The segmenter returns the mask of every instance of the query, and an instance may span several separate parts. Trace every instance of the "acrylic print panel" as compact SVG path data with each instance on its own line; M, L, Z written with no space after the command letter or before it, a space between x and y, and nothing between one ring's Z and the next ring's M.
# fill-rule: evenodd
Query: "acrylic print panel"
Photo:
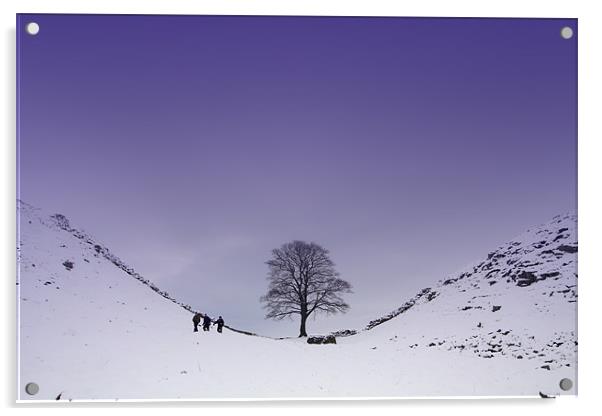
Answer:
M498 19L329 17L48 15L18 15L18 388L20 400L208 399L573 395L577 390L576 76L577 26L576 19Z

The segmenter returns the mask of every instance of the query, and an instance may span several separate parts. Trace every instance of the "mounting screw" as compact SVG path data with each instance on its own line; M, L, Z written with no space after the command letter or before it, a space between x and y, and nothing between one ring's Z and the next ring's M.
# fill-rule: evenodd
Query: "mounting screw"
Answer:
M562 378L559 384L560 388L564 391L567 391L571 389L573 385L573 383L571 379L567 378Z
M562 38L567 39L567 40L572 38L573 36L573 31L571 27L570 27L567 26L562 28L560 33L562 37Z
M34 36L38 34L40 29L40 27L38 23L34 22L31 22L27 24L25 28L27 33L30 35Z
M29 382L25 387L25 391L30 395L34 395L38 393L39 391L39 387L36 383L32 382Z

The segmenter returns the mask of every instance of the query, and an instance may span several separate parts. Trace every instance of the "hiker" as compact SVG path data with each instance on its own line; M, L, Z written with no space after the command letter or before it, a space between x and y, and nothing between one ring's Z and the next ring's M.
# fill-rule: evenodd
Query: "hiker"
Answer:
M194 328L193 332L198 332L198 326L200 322L202 316L203 315L197 312L193 317L192 322L193 320Z
M211 319L208 315L204 315L203 320L203 331L210 331Z
M224 321L222 317L220 315L219 317L214 323L214 325L217 325L217 329L218 333L222 333L222 330L224 325Z

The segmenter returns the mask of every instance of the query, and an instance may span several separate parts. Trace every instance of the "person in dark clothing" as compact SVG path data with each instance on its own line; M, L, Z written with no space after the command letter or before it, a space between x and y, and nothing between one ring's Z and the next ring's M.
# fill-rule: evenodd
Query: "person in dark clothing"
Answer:
M197 312L193 317L192 322L193 320L194 328L193 332L198 332L198 326L200 322L202 316L203 315Z
M214 323L214 325L217 325L217 329L218 333L222 333L222 330L224 325L224 321L222 317L220 315L219 317Z
M210 331L211 319L208 315L205 315L203 318L203 331Z

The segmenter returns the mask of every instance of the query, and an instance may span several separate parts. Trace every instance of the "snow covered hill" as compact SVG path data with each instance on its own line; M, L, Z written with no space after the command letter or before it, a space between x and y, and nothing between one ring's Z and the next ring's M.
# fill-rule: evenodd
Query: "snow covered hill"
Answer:
M374 345L399 344L412 349L427 349L455 351L488 359L503 357L528 361L539 374L557 370L556 374L576 380L577 339L575 330L577 326L577 218L575 214L556 217L549 223L528 231L509 243L488 254L486 259L448 278L442 280L434 287L424 289L396 310L378 319L373 320L361 331L349 331L349 335L356 333Z
M306 397L384 397L449 395L516 395L559 394L558 381L565 376L575 380L576 236L574 215L557 219L552 224L530 231L516 241L491 253L487 260L454 277L445 280L385 318L372 322L355 336L339 337L337 345L309 345L302 339L273 339L230 332L192 333L191 308L176 301L133 270L92 237L76 229L61 215L48 216L21 201L18 208L19 222L18 263L19 330L18 387L20 400L158 399ZM38 394L30 397L23 388L31 381L41 386Z

